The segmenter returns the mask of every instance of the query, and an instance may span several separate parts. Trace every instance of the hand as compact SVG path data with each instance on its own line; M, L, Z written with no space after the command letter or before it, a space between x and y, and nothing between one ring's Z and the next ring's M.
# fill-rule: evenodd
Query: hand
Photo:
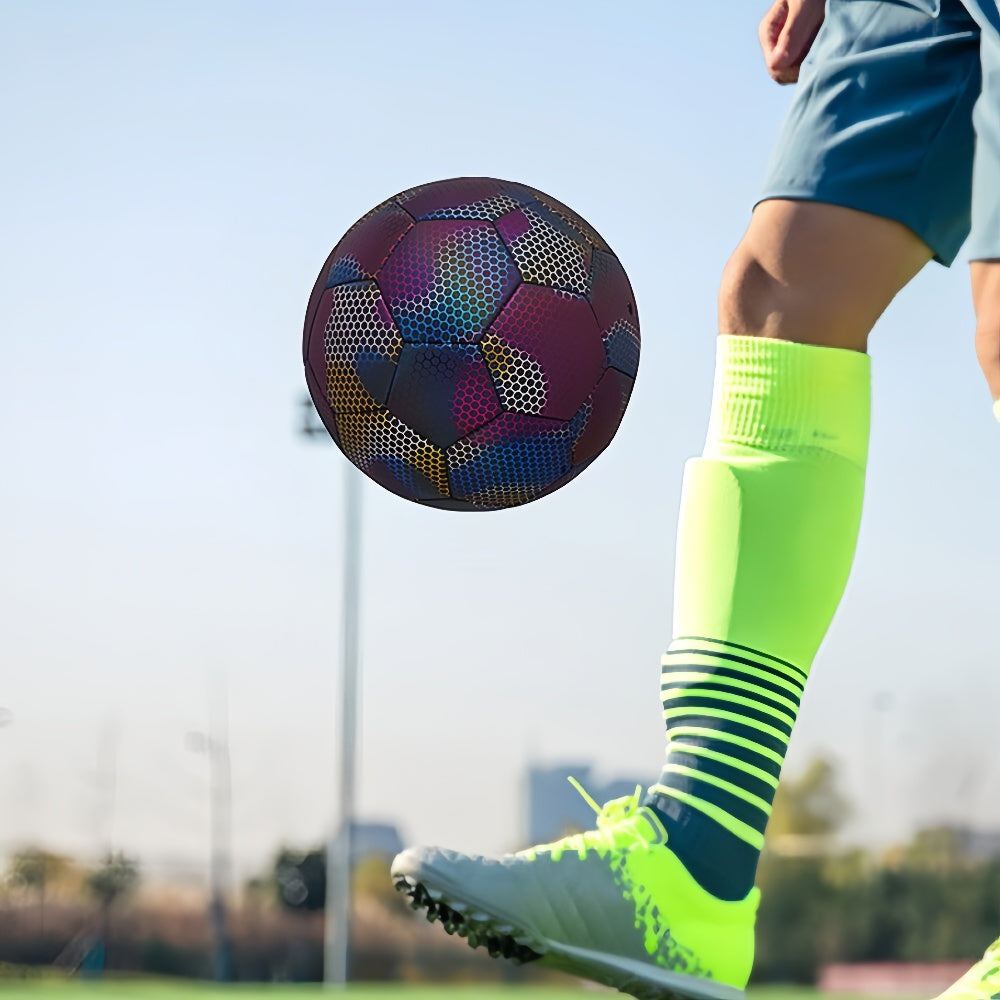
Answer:
M808 53L824 19L825 11L824 0L776 0L760 24L758 34L768 71L773 80L781 84L795 83L798 79L800 65Z

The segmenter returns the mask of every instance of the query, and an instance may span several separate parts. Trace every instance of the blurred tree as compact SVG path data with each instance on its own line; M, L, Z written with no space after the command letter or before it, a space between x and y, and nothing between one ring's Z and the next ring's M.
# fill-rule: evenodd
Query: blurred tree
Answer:
M29 847L14 853L9 865L7 879L12 886L23 888L36 893L39 907L39 919L40 933L45 934L45 908L46 888L65 877L72 868L72 862L64 856L36 848Z
M938 826L918 831L914 838L901 853L901 863L909 868L921 871L948 874L969 866L968 860L964 855L958 834L955 829L945 826Z
M83 961L89 974L100 975L106 965L111 929L111 909L117 901L134 891L140 880L139 864L122 852L109 852L100 863L88 872L85 883L87 888L99 903L100 935Z
M797 778L783 777L779 783L767 828L768 840L775 840L778 851L783 838L791 845L795 837L807 846L810 838L817 842L828 839L836 833L850 814L850 807L838 785L837 770L833 762L824 757L815 757Z
M122 852L109 852L102 861L87 874L86 885L91 894L97 899L103 912L108 911L118 899L132 892L137 886L140 880L139 864Z
M352 886L354 897L371 899L379 903L381 907L389 912L407 916L415 916L405 896L396 890L393 884L390 872L390 859L377 854L373 854L360 860L356 865L353 872Z

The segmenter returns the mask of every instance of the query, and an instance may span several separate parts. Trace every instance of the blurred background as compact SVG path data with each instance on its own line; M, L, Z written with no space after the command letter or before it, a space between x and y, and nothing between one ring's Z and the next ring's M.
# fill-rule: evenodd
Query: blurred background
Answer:
M588 822L563 775L574 772L596 794L655 778L663 756L658 657L669 640L675 522L683 461L701 450L710 397L718 274L749 219L774 135L792 93L767 79L755 35L764 4L644 2L379 3L14 0L0 6L0 94L6 143L0 173L0 423L3 433L0 595L0 962L118 967L263 979L316 977L320 918L311 874L336 818L343 477L356 474L330 442L303 435L302 314L318 268L346 228L380 200L423 181L482 174L526 182L567 203L600 230L627 267L639 304L644 351L634 396L613 446L572 486L521 509L476 516L422 509L363 481L362 686L356 851L370 920L399 921L384 862L401 843L434 842L480 852L507 850ZM873 335L874 409L868 498L854 575L809 683L761 878L791 887L760 927L799 925L811 944L804 964L762 949L761 977L808 979L839 959L964 959L1000 930L1000 773L993 726L1000 690L995 635L999 431L974 356L965 259L949 270L932 264L894 303ZM794 901L823 892L828 915L870 903L871 927L793 921ZM208 907L211 884L221 891L237 943L221 954ZM355 968L422 976L408 922L411 964L358 953ZM118 958L102 950L112 920L120 921ZM908 900L879 917L874 900Z

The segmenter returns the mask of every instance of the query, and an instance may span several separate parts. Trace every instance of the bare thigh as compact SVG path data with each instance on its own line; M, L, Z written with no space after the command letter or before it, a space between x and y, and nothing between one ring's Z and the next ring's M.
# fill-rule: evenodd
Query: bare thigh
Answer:
M970 268L973 299L976 315L976 354L994 400L1000 399L1000 261L992 260L971 261Z
M899 290L931 259L932 252L914 232L902 224L878 216L820 202L775 199L762 202L756 207L747 231L724 270L719 297L719 329L721 334L758 336L866 352L870 330Z

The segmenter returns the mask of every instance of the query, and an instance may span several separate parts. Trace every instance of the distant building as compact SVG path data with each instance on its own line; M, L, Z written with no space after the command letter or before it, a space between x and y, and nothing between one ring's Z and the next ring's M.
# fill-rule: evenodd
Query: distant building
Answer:
M355 822L352 827L351 850L352 864L374 855L390 860L404 849L403 841L396 826L389 823L363 822Z
M554 841L570 832L594 828L595 812L568 780L569 775L577 779L598 804L634 793L638 782L620 779L599 783L594 779L591 764L576 763L545 767L530 764L526 777L525 844L536 844Z

